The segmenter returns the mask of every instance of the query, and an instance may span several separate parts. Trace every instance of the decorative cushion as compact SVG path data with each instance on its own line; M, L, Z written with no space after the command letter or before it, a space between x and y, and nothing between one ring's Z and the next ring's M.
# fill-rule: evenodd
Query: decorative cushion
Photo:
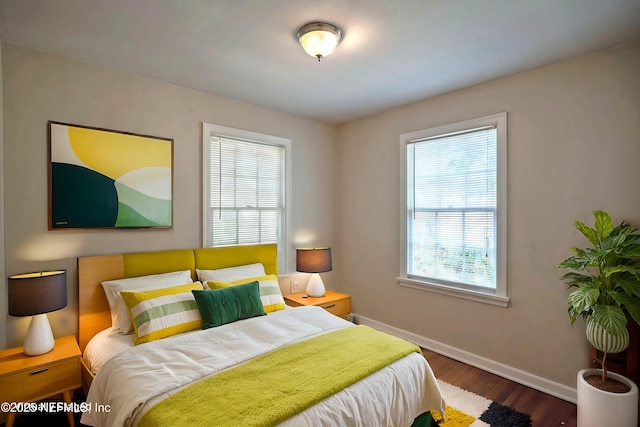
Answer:
M135 345L148 342L180 333L202 328L202 319L192 292L194 290L203 290L199 281L190 284L141 292L121 291L120 294L128 309L135 331L136 336Z
M179 285L192 282L191 273L189 270L175 272L113 280L102 282L104 292L110 307L112 322L112 328L123 333L128 333L133 331L133 327L129 315L128 310L119 293L121 290L142 291L163 288Z
M251 264L212 270L202 270L196 269L199 280L204 283L206 281L211 280L215 281L228 282L254 277L264 276L265 274L264 266L260 263Z
M254 281L246 284L215 290L194 290L192 291L202 318L202 329L207 329L240 320L258 316L266 315L260 299L258 282Z
M220 289L243 284L254 281L259 281L259 290L260 296L264 309L267 313L285 309L285 303L278 283L278 279L276 275L265 275L267 276L256 277L229 282L217 281L209 281L205 282L205 288L214 289Z

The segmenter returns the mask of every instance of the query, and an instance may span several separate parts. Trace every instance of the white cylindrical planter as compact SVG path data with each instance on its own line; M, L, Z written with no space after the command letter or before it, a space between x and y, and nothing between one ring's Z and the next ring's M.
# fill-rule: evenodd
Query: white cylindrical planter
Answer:
M632 389L626 393L612 393L595 388L584 380L584 376L597 375L602 375L602 371L598 369L582 369L577 376L577 427L601 427L605 426L628 427L636 427L638 423L638 388L634 382L623 376L612 372L607 373L608 377L615 379L628 385Z

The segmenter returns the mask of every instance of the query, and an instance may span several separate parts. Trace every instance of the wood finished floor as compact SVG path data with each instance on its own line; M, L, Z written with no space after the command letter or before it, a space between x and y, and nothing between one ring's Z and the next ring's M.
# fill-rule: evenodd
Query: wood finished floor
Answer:
M541 427L558 426L575 427L577 411L576 405L479 369L446 357L428 350L422 351L434 371L435 376L443 381L485 397L494 401L531 415L533 427Z

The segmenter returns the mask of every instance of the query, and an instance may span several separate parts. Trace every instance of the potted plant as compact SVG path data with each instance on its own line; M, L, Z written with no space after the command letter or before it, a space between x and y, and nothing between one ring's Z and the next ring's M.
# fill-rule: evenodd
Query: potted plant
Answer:
M640 324L640 235L637 228L623 222L614 227L610 215L602 211L594 211L595 223L593 228L575 220L575 226L592 244L587 249L571 248L574 255L560 263L558 267L572 270L562 277L569 288L575 288L568 297L568 312L572 325L580 316L585 320L587 340L597 349L603 352L602 370L584 369L578 375L578 426L602 425L637 426L638 388L632 381L618 374L606 373L606 354L624 351L630 345L627 327L628 318Z

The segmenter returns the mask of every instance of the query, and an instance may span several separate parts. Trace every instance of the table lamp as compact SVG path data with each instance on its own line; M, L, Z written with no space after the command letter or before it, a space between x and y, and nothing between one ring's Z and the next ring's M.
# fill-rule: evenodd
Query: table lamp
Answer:
M54 337L46 313L64 308L67 304L66 273L65 269L56 271L48 271L15 275L8 278L8 314L12 316L33 316L27 332L23 347L25 354L32 356L43 354L52 350L54 346Z
M322 248L297 248L296 269L299 272L313 273L310 278L306 290L306 294L310 297L322 297L325 293L325 288L322 279L318 273L327 272L332 270L331 252L331 248L326 247Z

